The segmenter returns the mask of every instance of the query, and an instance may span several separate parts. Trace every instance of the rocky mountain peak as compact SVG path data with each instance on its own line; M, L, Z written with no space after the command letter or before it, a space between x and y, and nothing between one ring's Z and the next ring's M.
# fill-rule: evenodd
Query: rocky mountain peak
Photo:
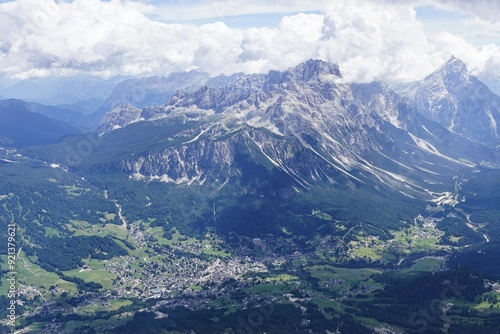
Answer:
M322 60L316 59L310 59L289 70L290 73L292 73L293 77L298 80L308 81L329 77L334 79L338 79L342 78L341 73L337 64L333 64Z
M106 113L100 125L97 130L97 133L100 135L113 130L118 129L132 123L138 122L141 118L141 114L142 110L135 107L131 105L125 104L121 104L116 107L110 112Z
M455 72L466 72L467 74L468 70L466 64L460 59L452 55L438 70L438 71L444 69L452 70Z
M497 143L500 136L497 129L497 125L500 121L500 98L493 93L485 84L469 73L465 63L453 56L448 60L442 66L424 79L411 85L410 89L402 93L411 99L414 106L422 115L467 138L482 142Z
M468 82L469 74L468 68L464 62L454 56L453 56L444 63L444 64L431 74L427 76L425 80L434 79L440 79L443 83L448 84L455 84L458 82Z

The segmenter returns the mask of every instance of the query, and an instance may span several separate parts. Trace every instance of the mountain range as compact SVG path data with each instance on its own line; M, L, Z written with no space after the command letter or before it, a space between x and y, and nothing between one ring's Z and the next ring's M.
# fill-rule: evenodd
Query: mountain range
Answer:
M201 74L202 81L180 81L196 83L184 89L173 90L167 85L170 97L164 105L140 107L128 104L120 104L104 115L96 133L66 138L56 145L25 149L23 154L64 168L98 184L113 176L117 183L107 188L122 187L124 180L136 191L152 184L163 185L172 191L201 191L199 201L205 203L195 222L186 216L179 218L178 226L203 231L213 214L206 204L224 199L218 220L220 231L259 235L270 232L277 233L277 219L258 219L263 212L249 206L241 223L231 222L240 202L249 195L252 203L263 197L276 202L272 215L280 216L288 210L297 215L287 228L294 233L304 233L300 212L287 207L287 199L325 190L349 203L326 202L322 205L339 207L343 219L365 222L378 228L378 233L388 233L380 224L396 228L401 220L408 221L427 206L458 205L464 201L457 192L462 184L485 168L497 168L499 160L498 142L493 125L499 114L498 99L485 85L469 74L462 61L452 58L422 81L406 85L397 92L378 82L362 84L344 82L338 65L319 60L309 60L285 71L224 77L215 84ZM305 201L310 208L319 206L319 198L312 196ZM165 200L157 197L147 209L155 211ZM351 202L358 200L362 206L374 208L371 215ZM129 201L122 209L135 212L139 209ZM431 111L421 109L425 98L427 105L436 106ZM200 73L184 73L189 78L200 77ZM148 91L142 83L138 91ZM464 117L475 118L463 122Z
M496 123L500 116L498 98L482 83L468 74L466 67L459 59L452 58L434 73L398 94L379 83L359 84L344 83L339 68L335 65L319 60L310 60L286 71L243 76L225 85L215 86L205 85L197 89L177 90L165 105L140 109L133 106L122 105L105 115L98 130L105 144L110 137L114 141L126 143L140 139L144 145L136 152L126 152L118 146L115 150L123 155L121 171L136 179L147 180L155 179L173 183L214 182L221 185L229 181L232 175L242 175L242 170L235 169L237 156L243 152L251 156L255 164L283 173L289 180L290 187L306 189L313 185L323 183L357 186L390 187L410 197L439 197L459 170L473 170L479 163L495 160L495 147L498 143ZM160 134L165 127L165 141L155 141ZM175 124L177 129L174 133L166 124Z
M281 175L286 181L278 186L297 191L321 184L394 190L410 198L436 199L444 196L459 171L472 171L480 165L493 165L497 164L499 136L496 123L500 121L500 97L491 92L486 85L470 74L462 61L453 56L437 70L418 82L402 85L394 90L382 83L374 82L365 84L345 83L338 66L321 60L310 60L282 72L274 71L264 74L221 76L214 78L199 72L174 73L168 76L126 80L118 84L102 106L87 117L75 111L33 103L22 107L66 122L93 127L100 122L97 130L101 143L91 154L85 164L106 165L122 166L117 171L137 180L159 180L176 184L208 183L220 187L230 182L239 183L244 172L238 160L243 155L250 157L255 168L263 168ZM61 133L54 131L54 138L79 132L68 125Z
M96 110L93 114L89 115L83 125L94 130L97 127L105 114L120 105L127 104L139 108L143 108L147 106L152 106L163 105L168 102L173 93L178 90L192 91L204 85L216 86L220 86L230 82L243 75L241 74L235 74L229 77L222 75L215 77L211 77L206 73L195 71L194 70L187 72L175 72L165 77L160 77L156 76L143 78L125 80L117 85L101 107Z
M215 77L194 71L149 78L129 79L117 84L107 98L55 106L13 99L0 101L0 229L5 231L15 221L21 264L17 265L21 300L18 328L29 331L42 328L63 333L162 333L236 333L243 332L296 333L448 332L453 333L494 333L498 326L498 261L500 238L500 192L499 97L469 72L463 62L453 57L423 80L399 85L346 82L337 64L311 59L286 70ZM442 298L451 281L462 290ZM0 293L0 305L4 316L10 301ZM86 111L89 105L99 106L93 113L77 113L76 104ZM264 319L252 328L253 316ZM438 307L431 320L425 312Z

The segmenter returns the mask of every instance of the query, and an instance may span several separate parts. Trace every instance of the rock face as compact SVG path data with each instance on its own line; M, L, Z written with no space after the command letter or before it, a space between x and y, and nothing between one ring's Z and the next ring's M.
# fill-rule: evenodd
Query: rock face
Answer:
M211 78L205 73L194 71L188 72L176 72L164 77L157 76L126 80L117 85L102 107L89 116L84 124L89 128L94 129L104 121L104 115L120 105L128 104L137 108L143 108L149 106L161 106L168 102L173 94L178 90L182 90L190 92L196 90L205 85L212 87L224 86L242 76L242 74L235 74L231 76L227 76L221 75L217 77Z
M110 112L106 113L98 129L97 128L97 133L101 135L107 132L121 128L129 124L137 122L142 120L141 115L141 109L136 108L130 105L120 105L115 108Z
M287 188L297 190L324 183L348 188L367 187L375 189L390 188L410 197L433 197L451 183L458 170L474 168L476 162L493 159L493 149L475 141L483 135L494 142L497 130L492 128L498 111L494 109L497 98L483 84L467 74L465 67L458 59L452 59L437 71L410 89L405 99L379 83L361 84L345 84L337 65L318 60L310 60L286 71L242 76L224 85L212 86L206 85L193 89L175 91L165 106L139 109L123 105L107 115L100 129L103 139L121 143L128 149L135 147L133 152L121 150L122 159L114 166L136 180L157 180L179 184L211 184L218 188L229 183L252 185L272 191ZM101 163L101 168L110 168L110 163ZM472 89L477 94L473 97L466 95ZM470 117L478 121L471 126ZM486 135L482 126L487 126L489 131ZM426 110L424 99L430 105Z
M500 136L500 130L496 128L500 121L500 98L496 95L483 83L469 73L465 64L459 59L452 57L437 70L428 76L423 81L412 84L404 95L411 99L416 109L423 115L439 123L452 131L470 139L494 144L499 142Z
M101 107L93 113L87 117L86 121L82 123L87 127L94 129L99 126L104 122L104 115L108 112L113 111L117 106L127 104L139 108L154 105L163 105L168 101L175 90L190 87L207 80L208 74L192 71L187 73L173 73L166 77L158 77L158 76L126 80L117 85Z

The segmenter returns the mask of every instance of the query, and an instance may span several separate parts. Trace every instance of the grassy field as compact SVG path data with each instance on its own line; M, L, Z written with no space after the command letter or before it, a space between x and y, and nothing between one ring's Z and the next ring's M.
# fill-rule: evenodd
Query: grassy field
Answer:
M67 276L72 277L76 277L82 279L87 282L94 282L102 284L104 289L111 289L114 287L111 283L112 278L113 280L117 276L109 272L105 269L104 265L101 261L95 260L86 260L84 261L91 269L83 271L79 268L73 270L62 272Z
M126 240L129 238L128 231L121 225L110 224L100 225L93 225L85 221L70 220L70 223L65 226L77 236L83 235L84 236L95 236L93 235L115 237ZM127 240L131 242L131 239Z
M143 222L144 226L144 233L151 234L153 235L156 241L154 242L160 245L167 245L173 247L173 246L189 244L199 244L200 240L195 239L182 234L175 228L173 228L173 233L171 233L171 239L164 238L164 231L162 227L150 227L151 221ZM201 242L201 246L205 247L203 254L216 257L222 258L231 256L231 254L226 251L216 244L216 240L208 239L202 239Z
M147 233L153 233L154 235L157 239L159 244L163 244L170 245L170 246L197 242L197 240L181 234L175 227L173 230L172 237L170 240L163 237L164 231L162 227L155 227L153 228L146 228L145 231Z
M439 270L441 266L445 263L445 259L443 258L435 258L425 257L427 258L422 258L417 260L411 268L410 270L413 271L434 271Z
M20 285L37 287L44 297L49 297L48 291L51 286L56 286L69 292L70 295L74 295L77 289L75 284L60 279L57 274L46 271L35 264L31 263L25 256L23 252L21 252L19 257L25 260L18 260L17 265L17 278ZM5 283L0 288L0 295L6 295L8 287ZM1 259L5 259L3 255ZM5 265L4 261L1 265Z
M31 324L25 328L24 327L25 332L23 333L47 333L41 331L45 325L45 323L35 323Z
M100 319L96 320L91 323L91 327L98 329L101 328L108 326L124 325L125 324L133 318L133 316L131 315L119 314L121 315L116 315L111 317L108 319Z
M287 274L281 274L279 275L265 278L265 281L268 282L274 282L272 283L282 282L297 281L299 280L298 277Z
M60 232L58 230L51 227L45 227L45 231L46 231L45 235L48 237L53 236L61 236Z
M198 285L189 285L191 286L187 287L194 291L199 291L203 290L203 287Z
M119 326L125 324L133 318L133 315L128 312L112 316L108 319L98 319L90 322L88 321L69 321L65 323L63 328L59 329L61 333L75 333L78 329L89 326L97 330L97 332L101 332L99 329L105 328L107 326ZM116 310L123 306L132 304L132 302L127 300L119 300L111 303L111 305L107 305L106 310ZM88 307L82 314L87 315L86 311L101 310L97 307L92 308Z
M391 231L393 238L389 240L382 240L378 237L356 232L354 226L347 232L354 240L349 241L349 246L350 250L349 257L355 259L360 258L375 261L380 261L385 262L395 260L400 256L422 251L431 252L443 249L447 247L439 244L440 239L443 235L443 232L431 227L412 226L414 225L395 231ZM336 261L336 257L328 257L327 260Z
M217 249L213 247L212 247L205 249L203 252L203 254L220 258L229 257L231 256L231 254L222 249Z
M323 298L313 298L312 297L311 302L318 306L321 310L322 309L329 307L329 308L333 308L337 311L340 312L344 311L345 307L341 304L338 302Z
M63 185L58 187L65 189L68 195L73 196L79 196L83 193L90 190L91 189L86 189L72 185L72 186Z
M253 294L272 295L280 295L285 294L289 292L289 286L288 286L284 284L257 284L259 285L252 286L246 289L244 289Z
M383 261L391 260L396 258L395 255L389 253L382 248L384 247L378 246L372 247L370 246L366 247L362 246L355 250L355 253L357 257L368 258L374 261L380 260Z
M320 280L335 279L342 279L348 284L356 282L365 281L369 279L372 275L381 273L381 271L379 270L368 268L350 269L352 268L343 268L325 265L316 265L308 268L312 276Z
M435 228L427 227L422 227L408 226L410 227L397 231L393 231L394 241L401 246L402 252L408 254L423 251L438 251L447 247L438 244L441 238L445 233Z

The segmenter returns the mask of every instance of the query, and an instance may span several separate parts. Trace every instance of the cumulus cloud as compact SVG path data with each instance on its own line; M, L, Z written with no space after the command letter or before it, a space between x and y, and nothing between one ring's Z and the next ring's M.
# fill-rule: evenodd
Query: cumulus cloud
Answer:
M463 38L446 32L442 32L437 37L437 43L442 53L448 53L455 54L467 64L469 70L475 75L488 82L491 82L500 79L500 48L493 44L482 45L476 46L469 43Z
M438 64L442 62L442 57L435 57L435 48L429 44L424 33L421 23L416 20L415 10L410 6L398 3L388 3L382 6L377 3L365 1L352 2L349 6L347 1L337 1L332 3L326 8L324 32L327 39L322 47L325 55L332 61L337 62L341 65L341 69L348 74L348 79L359 81L369 81L375 79L400 80L409 80L432 70Z
M76 0L70 3L57 3L51 0L20 0L0 5L2 35L0 45L1 74L23 78L33 76L58 75L85 72L101 75L126 74L137 75L162 74L195 68L215 74L241 71L254 72L267 68L285 68L315 55L309 51L315 48L314 42L320 38L323 19L322 15L304 14L283 18L279 28L273 29L264 28L241 30L230 28L221 22L199 26L187 24L167 24L151 20L144 14L152 9L138 2L113 0L107 3L96 0Z
M198 26L191 24L168 24L153 20L156 9L146 1L114 0L104 2L100 0L76 0L69 2L46 0L19 0L0 5L0 75L24 78L35 76L66 75L85 73L106 76L119 74L142 75L165 75L171 72L196 69L212 74L242 72L263 72L272 69L284 69L310 58L319 58L338 63L345 78L350 81L369 81L377 79L392 81L406 81L420 79L437 67L453 54L466 62L474 73L485 76L499 75L500 50L497 44L474 46L462 38L448 33L440 33L433 43L427 39L421 22L416 19L415 5L418 1L403 3L391 0L356 1L346 0L322 1L321 14L301 14L284 16L277 28L260 27L245 29L234 29L220 22ZM242 0L230 0L225 2L200 2L204 6L233 6ZM460 0L440 0L440 4L449 8L462 2ZM293 2L298 8L305 5L305 1L297 0ZM263 11L261 0L253 10ZM246 11L250 11L249 2L245 2ZM277 8L284 2L276 1Z

